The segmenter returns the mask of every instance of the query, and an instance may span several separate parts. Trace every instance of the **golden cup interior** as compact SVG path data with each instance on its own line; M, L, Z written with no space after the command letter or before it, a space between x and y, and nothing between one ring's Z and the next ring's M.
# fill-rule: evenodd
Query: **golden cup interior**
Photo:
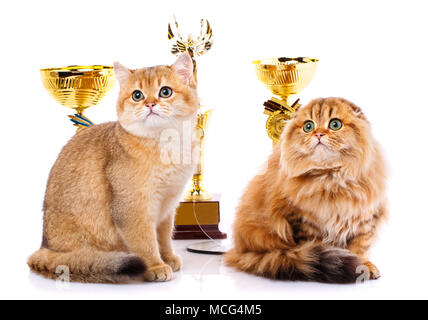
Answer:
M98 103L104 96L114 85L114 72L112 66L92 65L94 66L72 66L57 68L48 68L40 70L42 81L45 88L61 105L81 111Z
M296 94L308 85L315 73L317 66L318 60L304 57L292 58L280 57L282 58L274 58L255 61L254 62L258 79L265 84L265 85L272 93L281 97L286 97L290 95Z

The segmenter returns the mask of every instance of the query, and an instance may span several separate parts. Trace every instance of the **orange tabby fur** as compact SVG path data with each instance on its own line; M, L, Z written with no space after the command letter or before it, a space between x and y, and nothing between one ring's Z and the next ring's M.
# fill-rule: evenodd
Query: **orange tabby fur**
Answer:
M269 159L266 172L256 176L249 184L238 207L234 231L234 248L225 255L227 264L249 273L276 279L303 280L338 283L355 282L358 276L357 267L364 264L372 279L379 278L379 271L368 259L367 253L381 223L387 215L385 189L386 174L384 161L378 145L372 136L369 123L359 108L346 100L338 98L315 99L298 112L295 118L288 122L284 130L281 141L275 147ZM343 127L337 131L329 129L329 121L335 118L343 121ZM312 120L316 126L311 133L304 132L303 126L307 120Z
M70 281L93 282L124 282L143 274L147 281L166 281L172 279L172 272L181 269L180 258L173 253L171 242L174 213L186 181L191 176L196 158L190 163L163 161L163 146L162 135L167 129L181 133L183 123L190 122L189 129L194 127L198 103L195 79L192 78L193 64L188 54L182 54L173 66L159 66L145 69L129 70L119 64L115 63L115 72L121 86L117 107L119 121L97 125L81 130L64 147L50 173L44 204L44 226L42 247L29 258L28 263L31 269L50 278L58 278L57 267L62 265L70 268ZM170 86L174 93L169 98L161 98L159 94L161 86ZM132 99L132 93L137 89L144 93L144 100L137 102ZM195 147L196 143L190 142L190 148ZM152 106L152 114L148 105Z

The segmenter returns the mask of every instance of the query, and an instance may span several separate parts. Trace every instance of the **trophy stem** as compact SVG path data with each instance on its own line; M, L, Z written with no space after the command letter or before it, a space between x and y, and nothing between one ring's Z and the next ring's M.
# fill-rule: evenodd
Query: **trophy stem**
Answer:
M290 95L288 96L281 96L281 103L284 108L290 113L290 116L293 116L294 114L300 106L299 102L300 100L301 99L294 100Z
M204 159L206 136L206 132L208 125L208 123L212 110L209 110L204 112L200 112L197 117L197 131L199 138L199 144L200 150L199 161L197 166L193 174L192 183L191 189L187 192L185 196L185 200L191 201L202 200L211 200L211 195L202 187L202 183L204 168Z
M81 116L83 115L84 109L80 107L78 107L75 109L76 113L77 114Z
M281 96L281 100L285 106L290 107L292 104L291 100L291 96Z
M192 187L186 194L184 198L187 201L211 200L212 198L210 194L202 188L202 177L203 177L202 173L194 173L192 179Z
M85 128L89 126L94 125L92 121L91 121L83 115L85 108L79 107L77 107L73 109L77 112L73 115L70 115L68 116L73 123L73 124L77 129L76 128L76 133Z

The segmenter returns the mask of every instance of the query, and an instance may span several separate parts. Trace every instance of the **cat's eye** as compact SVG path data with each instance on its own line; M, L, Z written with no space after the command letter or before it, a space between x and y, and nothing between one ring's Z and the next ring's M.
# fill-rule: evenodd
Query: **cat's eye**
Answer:
M304 132L308 133L314 130L315 126L314 122L310 120L309 120L305 122L303 128Z
M341 120L337 119L332 119L329 124L329 128L332 130L336 131L341 129L343 125Z
M173 92L171 88L166 86L165 86L160 89L159 96L163 98L167 98L171 96Z
M132 99L136 102L138 102L144 99L144 97L143 93L139 90L135 90L132 94Z

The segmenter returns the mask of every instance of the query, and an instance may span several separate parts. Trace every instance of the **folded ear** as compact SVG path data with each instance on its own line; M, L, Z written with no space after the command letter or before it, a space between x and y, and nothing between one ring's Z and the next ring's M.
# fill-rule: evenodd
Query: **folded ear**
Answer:
M179 55L175 63L171 66L172 68L181 79L187 84L189 84L193 74L193 67L194 69L193 61L189 54L186 52Z
M353 103L343 98L339 98L340 101L348 105L353 111L356 117L360 118L367 121L367 119L364 114L361 108L357 106Z
M129 69L122 65L118 62L114 62L114 72L117 79L121 87L124 86L132 72Z

